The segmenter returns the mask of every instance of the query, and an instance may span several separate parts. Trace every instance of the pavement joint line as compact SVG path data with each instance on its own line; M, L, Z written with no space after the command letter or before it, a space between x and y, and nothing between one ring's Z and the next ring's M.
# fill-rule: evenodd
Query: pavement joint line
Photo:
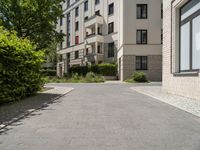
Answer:
M38 111L39 110L44 106L48 104L53 101L57 100L73 91L74 89L75 88L70 88L67 92L56 97L51 99L48 103L46 102L34 109L31 109L26 112L24 112L26 113L22 115L17 117L13 120L5 124L0 124L0 132L1 134L1 130L2 130L16 122L26 117L27 116L28 116L34 112Z

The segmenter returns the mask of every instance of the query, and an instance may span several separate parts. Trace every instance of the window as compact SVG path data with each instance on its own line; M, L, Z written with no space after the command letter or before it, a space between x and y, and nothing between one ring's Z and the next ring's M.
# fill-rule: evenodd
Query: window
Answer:
M114 31L114 22L112 22L108 24L108 34L115 32Z
M96 15L100 16L100 10L99 10L95 12L95 16Z
M75 16L78 17L79 15L79 8L78 6L75 10Z
M100 0L95 0L95 5L98 5L100 2Z
M147 19L147 4L137 4L137 19Z
M88 16L87 15L84 19L85 21L88 20Z
M79 57L79 51L75 51L75 59L78 59Z
M67 0L67 7L70 7L71 3L70 5L70 0Z
M86 47L86 55L88 55L89 51L88 47L87 49Z
M108 10L108 15L110 15L114 14L114 3L110 4L109 3Z
M63 24L63 19L64 18L60 17L60 26L64 25Z
M88 1L85 1L84 4L84 11L88 11Z
M137 30L137 39L136 43L139 44L147 44L147 30Z
M163 19L163 2L161 5L161 19Z
M76 36L75 39L75 44L79 44L79 36Z
M70 17L70 13L68 13L67 16L67 30L66 34L67 40L67 46L68 48L71 44L71 40L70 42L71 36L70 34L71 26L70 22L71 23Z
M114 53L115 49L114 41L113 43L109 43L108 46L108 58L114 57Z
M136 56L136 70L147 70L148 63L148 59L147 56Z
M161 29L161 44L163 44L163 29Z
M180 67L180 71L190 71L199 70L200 68L200 4L199 0L191 0L181 8L180 13Z
M63 42L60 42L60 50L62 50L63 46ZM62 29L61 31L60 29L60 33L63 33Z
M78 31L79 29L79 24L78 20L75 24L75 31Z
M67 53L67 59L70 60L70 53Z
M59 58L59 62L62 62L63 60L63 56L64 55L60 54L58 60Z
M100 44L99 46L98 44L97 51L98 53L102 53L101 48Z

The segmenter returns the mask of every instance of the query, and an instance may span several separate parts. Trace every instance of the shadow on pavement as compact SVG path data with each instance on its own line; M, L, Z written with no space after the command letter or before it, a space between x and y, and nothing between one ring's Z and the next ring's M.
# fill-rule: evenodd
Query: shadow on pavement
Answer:
M12 126L15 126L20 125L20 121L21 119L37 115L39 115L38 113L34 114L30 113L36 110L48 108L49 104L56 103L58 103L58 101L54 100L62 95L56 94L42 93L25 99L17 102L3 105L0 106L0 123L1 127L0 128L2 128L2 125L5 126L12 124ZM0 135L4 132L8 130L8 128L4 127L6 128L0 129Z

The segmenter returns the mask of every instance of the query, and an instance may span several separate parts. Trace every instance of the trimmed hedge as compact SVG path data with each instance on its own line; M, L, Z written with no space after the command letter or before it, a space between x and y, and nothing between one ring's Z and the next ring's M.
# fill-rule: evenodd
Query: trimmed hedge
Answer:
M103 75L104 76L116 76L117 74L117 65L116 64L112 64L102 63L104 64L99 64L98 66L99 70L99 74Z
M47 76L56 76L57 75L56 70L52 70L46 69L48 70L41 70L42 75Z
M28 96L34 93L40 89L43 84L43 81L40 74L41 65L43 61L44 53L41 51L35 51L35 47L29 40L25 39L21 39L16 36L16 33L12 32L12 33L5 30L1 27L0 28L0 103L2 103L14 101L19 100L24 97Z
M74 66L69 69L69 73L72 75L73 74L84 75L85 76L89 71L89 70L88 66Z
M113 64L103 63L102 64L87 66L77 66L71 67L69 70L69 72L72 76L72 74L77 73L78 75L82 75L85 76L88 72L92 72L96 74L100 74L104 76L116 76L117 74L117 65Z

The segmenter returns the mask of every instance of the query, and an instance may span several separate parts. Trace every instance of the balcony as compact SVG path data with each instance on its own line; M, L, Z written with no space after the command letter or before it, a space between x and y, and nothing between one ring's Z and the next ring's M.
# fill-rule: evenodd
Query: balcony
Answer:
M86 20L85 21L85 26L86 28L90 28L92 26L96 24L99 24L103 25L103 21L104 23L103 18L103 17L99 15L95 15L91 17Z
M104 43L104 36L103 35L99 33L99 34L92 33L92 34L87 35L85 39L85 43L86 45L90 45L96 43L96 42L99 43Z
M97 65L99 61L100 62L101 61L102 63L104 55L102 54L97 53L97 54L90 53L86 55L85 56L85 62L96 63Z

